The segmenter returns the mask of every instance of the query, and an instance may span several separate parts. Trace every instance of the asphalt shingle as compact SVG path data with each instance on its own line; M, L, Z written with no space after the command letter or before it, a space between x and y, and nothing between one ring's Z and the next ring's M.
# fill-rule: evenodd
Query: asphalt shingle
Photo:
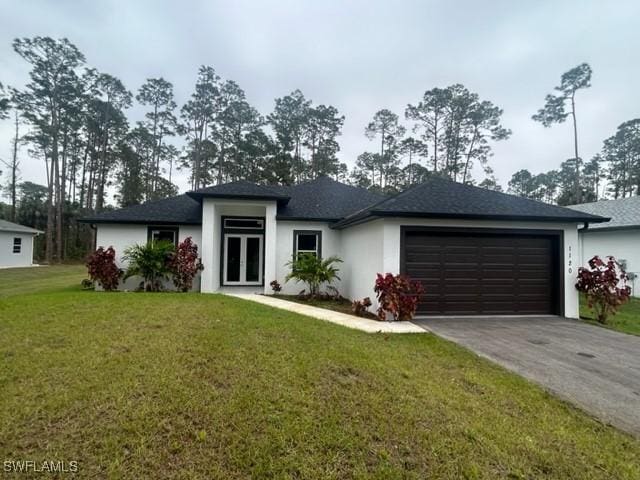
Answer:
M90 217L83 218L82 221L86 223L133 223L156 224L201 224L202 212L202 207L200 203L185 194L174 197L160 200L147 202L143 204L115 210L105 211Z
M384 200L338 222L337 227L343 227L373 216L400 216L430 218L502 219L511 220L599 222L602 218L573 210L512 195L463 184L438 177L432 177L424 183L411 188L399 194Z
M0 231L8 232L25 233L29 233L38 234L43 232L33 228L11 222L4 220L0 219Z
M106 211L82 221L94 223L201 224L201 201L204 197L277 200L278 204L278 220L314 220L332 222L339 228L377 216L402 216L430 218L470 218L545 221L569 221L597 223L605 219L590 214L450 181L439 178L433 178L422 184L391 197L386 197L361 188L343 184L324 176L312 181L293 186L272 186L258 185L243 181L209 187L172 198L160 200L118 210Z
M311 219L332 220L336 221L379 201L385 197L371 192L365 189L344 184L326 177L321 177L315 180L289 187L280 187L290 195L290 201L278 210L278 219Z
M568 207L572 209L590 214L612 218L610 221L589 226L589 229L608 229L640 227L640 196L634 196L625 198L613 200L604 200L596 202L573 205Z

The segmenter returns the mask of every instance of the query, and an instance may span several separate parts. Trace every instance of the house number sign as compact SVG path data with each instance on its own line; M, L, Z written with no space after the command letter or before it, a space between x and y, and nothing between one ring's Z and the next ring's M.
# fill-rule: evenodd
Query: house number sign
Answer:
M572 264L572 247L570 244L568 247L568 273L571 274L573 273Z

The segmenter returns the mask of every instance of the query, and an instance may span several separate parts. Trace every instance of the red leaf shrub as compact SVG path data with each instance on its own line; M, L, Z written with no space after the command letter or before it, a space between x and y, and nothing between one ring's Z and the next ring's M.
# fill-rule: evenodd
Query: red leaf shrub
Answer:
M391 312L396 320L408 320L412 319L416 311L419 299L419 295L424 291L420 283L412 280L408 277L403 275L394 275L390 273L383 275L378 273L374 289L376 293L379 304L377 314L380 320L385 320L387 312Z
M276 294L277 294L282 290L282 286L281 285L277 280L274 280L270 282L270 285L275 295Z
M86 265L88 269L88 274L91 280L99 284L105 291L111 291L117 289L122 272L117 266L115 262L116 251L111 246L106 249L100 247L88 257Z
M610 314L615 314L618 308L630 299L631 288L626 285L628 277L621 265L611 256L606 257L606 261L595 255L588 263L590 268L581 267L578 271L576 289L585 294L589 306L595 314L598 322L605 324Z
M368 309L372 304L372 303L369 297L365 297L364 299L360 300L354 300L352 303L352 311L355 315L360 316L364 316Z
M204 267L198 255L198 246L193 242L191 237L188 237L178 245L175 253L169 261L169 268L171 272L174 285L178 291L187 292L192 288L193 280L199 271L203 270Z

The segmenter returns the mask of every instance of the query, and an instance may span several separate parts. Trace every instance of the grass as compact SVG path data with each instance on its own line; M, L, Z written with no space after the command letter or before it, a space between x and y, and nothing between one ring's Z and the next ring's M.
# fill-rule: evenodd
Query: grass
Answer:
M77 290L82 279L87 277L86 272L86 268L82 265L76 264L74 265L68 265L46 266L22 268L0 269L0 298L22 294L64 290L69 291Z
M436 336L368 334L230 297L193 294L104 293L79 290L82 270L74 274L68 267L0 272L0 393L0 459L5 460L78 460L80 478L128 479L145 478L381 478L536 478L625 479L640 478L640 441L600 423L521 378Z
M630 301L622 306L616 315L610 316L606 325L602 325L595 320L595 316L588 306L585 298L581 295L580 304L580 316L583 320L587 320L591 323L629 334L640 335L640 298L632 297Z
M274 297L285 300L326 309L335 311L355 316L352 310L352 302L343 298L318 298L314 299L306 297L301 297L298 295L291 295L279 294ZM377 320L377 316L370 312L369 312L363 317Z

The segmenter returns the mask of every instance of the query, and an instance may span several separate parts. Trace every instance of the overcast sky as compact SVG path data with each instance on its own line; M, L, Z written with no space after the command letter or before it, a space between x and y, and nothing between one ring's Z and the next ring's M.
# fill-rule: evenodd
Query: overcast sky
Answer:
M503 124L514 132L510 139L496 145L491 163L501 184L505 185L513 172L526 167L534 173L555 168L572 154L571 125L567 123L546 129L530 119L559 80L562 73L584 61L593 66L592 88L578 94L578 113L581 155L586 160L599 151L603 139L611 135L621 122L640 116L640 96L637 85L640 77L640 1L413 1L226 1L142 1L0 0L0 82L21 88L27 79L28 67L10 48L14 37L48 36L69 38L85 55L89 65L120 78L134 93L146 78L162 76L174 84L177 103L181 105L192 91L199 64L212 65L223 78L235 80L246 92L249 102L265 115L272 110L274 99L299 88L313 102L335 105L346 118L340 142L340 159L351 166L362 151L375 148L362 132L375 111L387 107L403 117L406 103L415 103L427 89L460 83L504 109ZM40 161L30 159L25 148L21 151L22 179L45 183L44 169ZM0 158L9 158L11 127L9 120L0 122ZM142 118L142 111L134 107L128 116L134 121ZM186 172L178 181L181 191L186 189Z

